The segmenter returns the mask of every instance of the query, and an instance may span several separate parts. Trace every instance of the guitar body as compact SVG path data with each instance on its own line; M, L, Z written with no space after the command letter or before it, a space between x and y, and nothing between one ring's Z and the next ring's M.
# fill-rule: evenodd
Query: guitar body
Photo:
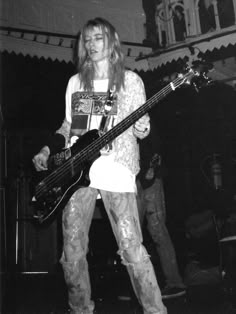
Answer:
M90 183L89 174L89 170L93 162L101 155L98 151L95 155L90 156L84 161L83 157L79 162L74 160L74 156L79 156L80 152L94 141L99 138L98 130L91 130L81 137L71 148L63 150L50 157L48 164L48 171L38 172L38 182L35 188L35 193L33 198L33 202L35 210L35 214L34 217L41 223L50 218L53 218L56 212L63 209L71 196L79 188L88 186Z

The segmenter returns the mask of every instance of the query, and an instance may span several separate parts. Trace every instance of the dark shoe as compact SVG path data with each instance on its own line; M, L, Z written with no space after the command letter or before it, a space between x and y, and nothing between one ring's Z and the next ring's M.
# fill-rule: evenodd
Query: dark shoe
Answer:
M174 298L182 296L186 294L186 289L181 287L165 287L162 291L161 289L162 299L167 299Z

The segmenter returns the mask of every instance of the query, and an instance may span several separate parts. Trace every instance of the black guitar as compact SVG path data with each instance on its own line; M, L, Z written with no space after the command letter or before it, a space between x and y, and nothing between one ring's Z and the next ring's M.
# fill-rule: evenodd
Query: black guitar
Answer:
M189 68L185 74L182 74L158 92L145 103L106 133L100 136L98 130L91 130L84 135L70 148L51 156L49 160L48 170L42 172L43 178L35 187L35 191L33 199L36 210L34 217L41 223L54 216L54 215L59 209L63 208L75 190L81 187L88 186L90 182L88 174L91 165L100 155L100 150L109 143L130 127L156 104L174 90L184 84L190 84L193 77L203 77L198 71Z

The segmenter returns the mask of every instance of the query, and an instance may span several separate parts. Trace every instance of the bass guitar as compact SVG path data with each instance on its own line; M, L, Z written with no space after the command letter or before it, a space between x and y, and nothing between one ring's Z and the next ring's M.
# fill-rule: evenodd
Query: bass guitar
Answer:
M35 213L34 218L41 223L53 217L58 211L64 207L75 190L81 187L88 186L90 182L88 174L91 165L100 155L100 150L109 143L130 127L156 104L170 93L182 85L191 83L192 79L202 76L198 71L188 68L186 73L180 75L174 80L154 95L141 106L110 130L101 136L98 130L93 130L89 131L84 135L73 145L69 148L49 157L48 170L39 173L43 176L35 186L34 191L33 203L35 208Z

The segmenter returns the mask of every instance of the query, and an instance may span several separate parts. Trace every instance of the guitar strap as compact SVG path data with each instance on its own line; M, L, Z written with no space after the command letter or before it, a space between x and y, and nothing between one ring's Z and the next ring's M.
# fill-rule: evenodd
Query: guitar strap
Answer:
M110 118L109 114L112 108L113 104L114 96L114 92L110 89L109 88L108 93L106 103L104 107L104 110L101 122L99 127L99 131L102 133L104 133L108 130L107 129L109 122L109 118Z

